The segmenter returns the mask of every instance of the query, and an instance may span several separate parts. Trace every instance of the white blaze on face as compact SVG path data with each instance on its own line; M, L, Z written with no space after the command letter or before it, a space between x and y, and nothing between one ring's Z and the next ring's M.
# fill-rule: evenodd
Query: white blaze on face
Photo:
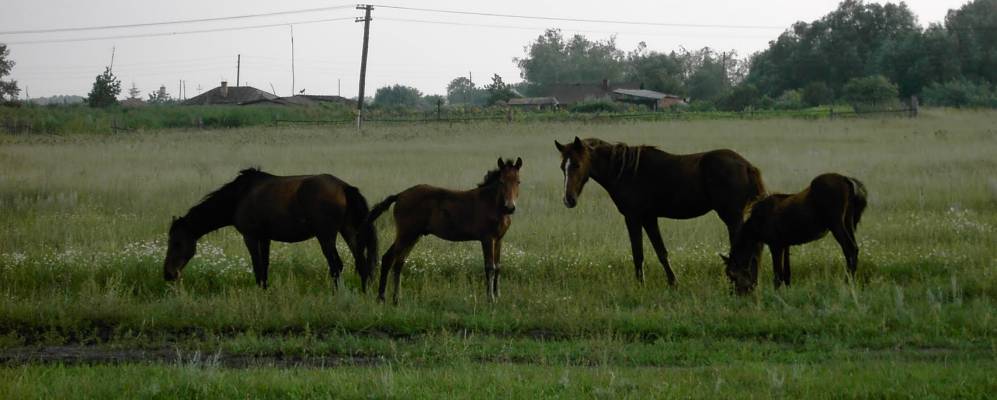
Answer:
M568 195L569 173L571 164L571 160L569 157L566 161L564 168L564 193L566 197Z

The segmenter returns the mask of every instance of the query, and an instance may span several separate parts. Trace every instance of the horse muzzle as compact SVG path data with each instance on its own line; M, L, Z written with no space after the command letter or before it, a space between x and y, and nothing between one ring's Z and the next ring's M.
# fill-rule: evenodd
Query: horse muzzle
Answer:
M574 208L577 204L577 200L575 197L565 196L563 200L564 205L568 208Z

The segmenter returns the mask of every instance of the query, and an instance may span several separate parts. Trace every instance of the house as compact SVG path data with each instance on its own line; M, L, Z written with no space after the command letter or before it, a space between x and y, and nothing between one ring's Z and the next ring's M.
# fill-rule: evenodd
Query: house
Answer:
M144 107L148 105L148 103L139 98L127 98L119 102L120 106L126 108L137 108Z
M543 93L548 97L552 97L556 99L560 105L569 107L580 101L596 99L612 99L612 94L614 90L621 89L641 89L642 84L633 82L615 83L611 83L607 79L603 79L601 83L579 83L551 84L544 87Z
M270 93L251 87L245 86L229 87L226 81L222 81L220 86L183 102L184 105L237 105L262 100L271 100L279 97Z
M260 105L283 106L316 106L323 103L337 103L346 105L350 107L355 107L355 101L340 96L326 95L296 95L288 97L264 98L240 103L240 105Z
M511 107L522 109L541 110L556 109L559 105L558 99L553 97L533 97L531 98L513 98L508 100L507 105Z
M679 96L643 89L615 89L612 94L613 100L623 102L646 105L654 110L665 109L677 104L686 104L685 100Z

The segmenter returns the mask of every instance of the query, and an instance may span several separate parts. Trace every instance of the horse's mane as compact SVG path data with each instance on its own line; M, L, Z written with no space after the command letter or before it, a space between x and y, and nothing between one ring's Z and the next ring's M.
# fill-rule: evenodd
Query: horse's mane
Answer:
M243 195L250 186L260 178L270 177L274 176L263 171L258 167L251 167L240 171L234 180L225 184L204 196L199 203L191 208L202 208L214 204L233 204L237 199Z
M489 186L498 182L498 181L501 176L501 169L497 168L488 171L485 175L481 183L476 186L479 188ZM512 164L513 160L507 159L503 162L507 164Z
M609 152L609 163L611 166L611 172L617 180L621 179L625 174L635 175L639 168L642 153L647 150L657 149L657 146L647 145L640 145L632 146L622 142L611 143L595 138L583 139L584 144L596 150L603 150Z

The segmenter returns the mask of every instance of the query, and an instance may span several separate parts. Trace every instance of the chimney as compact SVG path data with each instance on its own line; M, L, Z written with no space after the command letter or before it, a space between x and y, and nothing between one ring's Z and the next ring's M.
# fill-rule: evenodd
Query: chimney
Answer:
M221 81L220 92L222 97L227 97L228 93L228 88L227 81Z
M602 89L605 91L609 91L609 80L604 78L602 81Z

